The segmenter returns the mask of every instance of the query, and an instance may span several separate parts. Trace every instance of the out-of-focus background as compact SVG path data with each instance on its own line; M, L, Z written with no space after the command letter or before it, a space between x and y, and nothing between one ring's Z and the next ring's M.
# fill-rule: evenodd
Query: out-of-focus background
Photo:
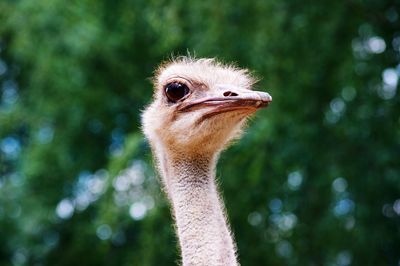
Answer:
M270 92L275 100L268 109L259 112L242 139L222 155L218 168L218 174L242 265L399 265L400 255L400 93L398 88L400 71L400 0L352 0L344 1L296 0L222 1L200 0L196 1L130 0L115 1L1 0L0 8L0 265L176 265L179 261L177 243L167 202L159 187L149 148L140 131L140 112L151 99L152 87L149 79L158 63L174 54L196 53L197 57L215 57L253 70L261 79L256 88Z

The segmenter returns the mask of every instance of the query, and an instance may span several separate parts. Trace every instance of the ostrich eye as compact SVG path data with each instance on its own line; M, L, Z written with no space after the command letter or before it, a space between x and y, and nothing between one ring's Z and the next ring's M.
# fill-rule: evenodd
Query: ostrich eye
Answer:
M189 93L189 88L184 84L176 82L175 82L168 84L165 88L165 93L167 97L171 102L175 102L181 99Z

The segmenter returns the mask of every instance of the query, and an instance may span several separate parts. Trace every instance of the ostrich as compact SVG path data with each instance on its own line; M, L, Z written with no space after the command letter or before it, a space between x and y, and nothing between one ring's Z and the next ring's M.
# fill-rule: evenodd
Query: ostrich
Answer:
M183 265L201 265L214 266L237 265L236 248L226 217L223 203L218 193L215 177L215 166L220 153L230 141L239 137L247 118L259 108L266 106L273 100L268 93L250 90L255 81L248 71L220 63L213 59L196 59L188 57L179 57L161 65L156 72L154 80L155 89L153 102L146 108L142 115L142 125L143 131L151 146L160 173L164 189L171 203L172 211L175 221Z

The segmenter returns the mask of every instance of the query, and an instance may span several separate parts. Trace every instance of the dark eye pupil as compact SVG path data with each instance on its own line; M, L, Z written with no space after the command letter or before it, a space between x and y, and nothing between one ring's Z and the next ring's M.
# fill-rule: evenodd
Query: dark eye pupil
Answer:
M179 100L189 93L189 90L187 86L183 84L176 82L168 84L165 88L165 91L166 95L170 101L175 102Z

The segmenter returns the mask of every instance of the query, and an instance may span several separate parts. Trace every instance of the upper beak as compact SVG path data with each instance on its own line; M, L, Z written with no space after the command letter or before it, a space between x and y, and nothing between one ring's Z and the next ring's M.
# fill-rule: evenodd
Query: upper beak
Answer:
M258 107L262 107L266 106L272 101L272 97L266 92L258 91L254 91L247 89L245 89L231 85L219 84L218 86L222 92L222 94L226 100L231 100L241 102L248 102L249 104L253 103Z
M201 105L204 106L213 106L222 107L226 110L230 109L245 108L252 108L256 109L268 106L268 104L272 101L272 97L268 93L260 91L254 91L226 84L218 84L217 86L218 90L212 94L205 97L196 101L190 102L181 106L180 111L187 111L193 107Z

